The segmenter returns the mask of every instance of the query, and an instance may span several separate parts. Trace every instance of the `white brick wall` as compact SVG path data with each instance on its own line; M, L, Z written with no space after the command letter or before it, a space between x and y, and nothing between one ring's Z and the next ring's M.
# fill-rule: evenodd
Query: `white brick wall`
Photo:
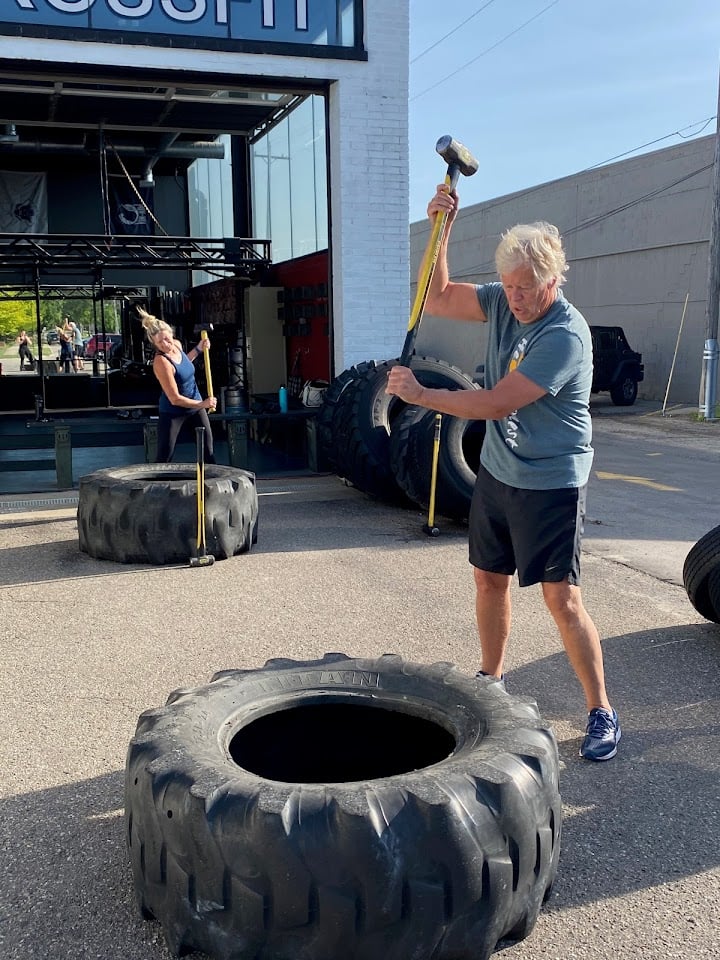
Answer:
M408 94L408 64L409 22L407 2L390 5L381 0L366 0L366 39L369 61L353 78L341 79L331 89L330 106L332 254L336 372L368 359L386 359L400 354L408 320L409 279Z
M368 62L342 61L134 46L0 37L0 59L35 59L47 62L101 64L122 63L128 66L297 78L321 78L332 82L329 104L331 223L331 260L336 373L356 362L399 356L404 340L409 310L409 249L408 118L409 0L365 0L365 38Z

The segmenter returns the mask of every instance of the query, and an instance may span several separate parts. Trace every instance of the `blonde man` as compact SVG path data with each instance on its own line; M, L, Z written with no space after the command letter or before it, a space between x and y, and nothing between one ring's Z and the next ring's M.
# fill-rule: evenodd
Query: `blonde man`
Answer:
M500 282L477 285L450 281L447 260L447 240L458 209L458 198L441 185L427 207L430 218L447 211L447 228L425 305L430 314L489 324L484 391L457 391L423 388L408 368L395 365L389 374L387 390L408 402L462 418L487 420L487 429L470 513L469 558L474 570L477 622L482 652L482 674L501 680L511 621L510 580L517 570L520 587L538 583L584 693L588 712L586 734L580 748L581 757L600 762L615 757L622 730L606 692L602 651L598 632L582 601L580 586L580 556L587 484L593 457L589 400L592 377L592 348L588 324L560 291L568 267L557 227L543 222L512 227L501 239L495 255Z

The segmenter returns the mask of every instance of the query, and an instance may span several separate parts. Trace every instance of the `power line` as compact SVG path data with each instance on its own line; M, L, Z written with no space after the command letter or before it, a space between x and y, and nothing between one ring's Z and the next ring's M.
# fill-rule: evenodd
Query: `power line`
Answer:
M453 77L466 68L502 44L557 4L561 0L553 0L547 6L489 47L454 71L438 81L415 96L409 98L411 102L421 97Z
M496 0L488 0L481 7L454 28L410 60L410 64L415 62L446 39L458 31L462 27L484 10Z
M687 181L712 168L712 163L703 166L661 187L655 189L639 197L622 204L584 222L561 232L563 239L599 223L615 215L653 198ZM490 271L494 268L494 261L488 261L466 269L461 273L452 274L451 279L455 281L460 278L470 277Z
M591 170L627 156L637 151L661 142L674 136L679 136L683 139L689 139L700 135L703 131L716 117L714 116L688 125L672 133L648 142L632 149L586 168L584 170ZM687 130L699 124L700 122L704 125L692 135L685 137L682 131Z
M682 131L703 122L703 127L691 137L682 137L687 140L700 135L709 123L717 118L711 117L688 125L675 132L634 148L609 160L603 161L581 169L566 176L578 176L584 173L601 167L620 157L626 156L639 150L646 146L657 143L676 135L682 136ZM515 199L521 199L547 186L544 182L513 194ZM484 201L485 210L489 210L501 203L505 203L505 195Z

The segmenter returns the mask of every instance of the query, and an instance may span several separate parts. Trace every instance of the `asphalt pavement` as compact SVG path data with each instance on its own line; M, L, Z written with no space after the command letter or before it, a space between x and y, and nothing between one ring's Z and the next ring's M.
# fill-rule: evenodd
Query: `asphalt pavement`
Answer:
M126 566L80 554L75 516L77 491L0 498L1 572L0 721L5 732L0 744L0 839L4 852L0 926L1 960L169 960L160 927L141 918L134 901L123 826L123 780L126 749L140 712L161 705L175 688L201 686L219 669L261 666L269 657L316 658L331 650L364 657L393 652L419 662L451 661L470 674L479 667L465 526L439 518L440 538L422 534L423 514L375 502L332 476L260 481L259 541L253 551L205 568ZM603 490L636 488L645 500L654 488L624 480L593 480L583 570L584 599L602 634L610 694L620 715L624 733L616 760L590 765L576 755L585 723L583 699L537 588L514 589L515 609L506 683L511 694L534 697L556 733L562 762L563 834L559 872L552 895L529 938L502 951L503 960L707 960L720 956L720 699L720 629L695 613L677 575L677 563L696 534L666 522L662 540L642 527L642 512ZM691 469L699 449L717 450L716 427L639 408L627 413L602 406L595 410L599 469L681 488L680 477L662 479L621 462L622 436L633 449L644 441L660 452L678 444L690 452L674 461ZM674 557L671 577L632 553L633 540L646 542L641 555L670 550Z

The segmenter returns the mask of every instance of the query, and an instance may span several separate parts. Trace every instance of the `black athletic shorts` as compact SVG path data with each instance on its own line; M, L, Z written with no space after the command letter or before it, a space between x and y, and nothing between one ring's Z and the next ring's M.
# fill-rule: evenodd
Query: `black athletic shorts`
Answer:
M473 566L484 571L512 575L517 569L520 587L542 582L560 582L566 580L573 585L580 584L580 554L585 515L586 487L545 490L518 489L499 482L480 464L472 499L469 522L469 560Z

